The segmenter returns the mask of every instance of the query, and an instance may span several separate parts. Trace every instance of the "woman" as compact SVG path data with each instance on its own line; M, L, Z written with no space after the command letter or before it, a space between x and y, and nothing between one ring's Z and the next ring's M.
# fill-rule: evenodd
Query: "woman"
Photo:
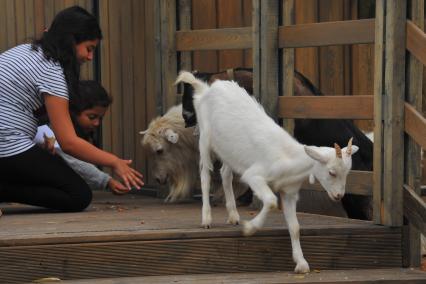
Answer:
M31 44L25 44L14 47L0 55L0 202L15 202L45 207L63 211L81 211L90 204L92 197L90 188L79 175L74 172L60 157L48 153L34 144L33 139L36 133L40 110L45 108L53 131L63 151L70 155L87 162L112 168L114 173L121 179L127 188L143 186L142 175L130 167L131 160L123 160L110 153L101 150L76 135L69 111L69 99L78 102L80 98L78 88L80 65L93 59L94 50L102 38L102 34L96 18L80 7L76 6L61 11L54 19L49 30L44 33L42 37Z

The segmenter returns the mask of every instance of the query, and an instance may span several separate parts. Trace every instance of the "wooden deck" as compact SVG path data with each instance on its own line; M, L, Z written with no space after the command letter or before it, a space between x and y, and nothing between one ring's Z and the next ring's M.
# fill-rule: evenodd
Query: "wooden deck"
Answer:
M4 214L0 219L0 283L22 282L50 276L66 279L78 279L215 273L292 271L294 266L291 256L291 244L281 211L272 211L264 228L252 237L242 237L240 226L225 225L226 211L222 206L213 208L213 228L208 230L200 228L201 212L201 202L181 204L164 204L162 200L137 194L120 197L105 193L97 193L90 209L80 213L54 213L38 208L13 204L1 207ZM301 240L303 251L312 269L356 269L402 267L401 246L401 229L373 225L369 222L301 213L299 219L301 226ZM241 206L239 210L242 220L252 219L257 212Z

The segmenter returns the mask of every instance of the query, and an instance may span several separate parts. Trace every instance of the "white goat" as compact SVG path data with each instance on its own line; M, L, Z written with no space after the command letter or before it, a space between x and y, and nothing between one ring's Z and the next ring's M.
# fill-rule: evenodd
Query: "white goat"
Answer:
M221 173L226 202L226 206L229 215L228 222L232 224L238 224L239 220L232 189L232 170L241 175L241 180L249 185L253 192L263 203L263 207L257 216L250 221L244 223L244 235L251 235L261 228L270 209L277 207L277 198L273 191L279 192L283 206L283 210L291 238L293 258L296 264L295 272L300 273L309 272L309 266L303 255L299 238L299 225L296 214L296 204L298 197L298 192L304 180L309 177L311 182L317 178L332 200L338 201L344 196L346 179L352 163L351 155L359 149L350 140L347 147L341 149L336 143L335 148L325 147L306 146L299 143L271 119L266 114L261 106L240 87L235 82L223 81L216 81L210 86L194 77L191 73L183 71L179 75L175 83L184 82L191 84L195 88L194 105L199 124L200 134L199 144L202 197L202 226L209 228L212 222L211 209L209 202L210 173L212 166L210 155L212 149L223 162Z

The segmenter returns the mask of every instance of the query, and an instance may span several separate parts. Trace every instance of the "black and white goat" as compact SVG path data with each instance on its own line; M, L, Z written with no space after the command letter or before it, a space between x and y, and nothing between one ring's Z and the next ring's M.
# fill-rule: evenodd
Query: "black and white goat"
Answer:
M298 142L271 119L264 111L261 105L256 102L244 89L234 82L217 80L210 86L206 83L196 78L189 72L181 72L175 83L184 82L191 84L195 88L194 105L199 127L200 172L202 193L202 226L209 228L212 222L211 211L209 200L210 178L210 172L213 168L210 156L212 150L223 162L221 174L228 213L228 223L237 224L240 218L236 208L232 185L232 173L235 172L241 175L241 181L249 185L253 192L263 203L263 207L257 216L250 221L244 223L244 235L251 235L262 227L270 209L277 207L277 198L274 192L279 192L283 203L283 210L291 238L293 259L296 263L295 272L300 273L305 273L309 271L309 266L302 253L299 236L299 225L296 214L296 204L299 190L304 180L316 178L325 189L332 200L340 200L345 192L346 177L351 168L352 162L352 155L358 151L358 147L354 145L349 140L348 146L342 149L336 143L335 148L310 146L303 145Z

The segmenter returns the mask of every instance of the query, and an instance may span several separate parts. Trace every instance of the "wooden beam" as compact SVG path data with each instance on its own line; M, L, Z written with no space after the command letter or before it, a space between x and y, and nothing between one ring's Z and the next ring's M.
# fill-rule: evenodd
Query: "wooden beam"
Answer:
M206 29L202 30L182 31L176 31L176 50L179 51L208 50L241 49L252 48L252 27L243 27L241 28Z
M407 29L406 41L407 43L407 49L420 61L425 65L426 65L426 48L425 50L426 42L426 34L417 26L411 21L407 21L406 29Z
M373 119L373 96L301 96L285 97L283 96L279 98L279 105L278 116L284 118L320 118L324 119L329 118L340 118L363 119Z
M426 234L426 204L423 200L412 188L407 185L404 185L404 214L410 221L422 234Z
M390 226L401 226L403 222L402 188L404 180L404 127L403 123L405 91L405 55L406 49L404 43L406 36L406 11L407 1L386 1L384 8L385 12L385 25L381 28L385 29L384 62L384 78L383 99L382 103L383 107L383 137L387 137L383 141L383 182L384 220L384 224Z
M360 20L340 21L318 23L302 24L287 26L283 26L279 27L279 47L283 48L309 47L318 46L357 44L374 43L375 34L374 33L374 19L364 19Z
M346 188L345 194L349 193L354 194L366 196L372 196L373 176L372 172L366 171L358 171L352 170L347 177ZM323 187L317 182L313 184L311 184L307 181L302 185L302 189L307 190L311 190L324 191Z
M278 17L279 9L279 0L271 0L267 1L261 1L260 10L260 71L260 101L266 111L273 119L277 119L278 97L279 84L278 69L279 58L278 51L278 29L279 21Z
M407 103L405 103L405 119L404 117L405 125L404 123L405 128L405 132L417 142L422 148L426 149L426 118L423 117L422 114L417 111L414 107Z

